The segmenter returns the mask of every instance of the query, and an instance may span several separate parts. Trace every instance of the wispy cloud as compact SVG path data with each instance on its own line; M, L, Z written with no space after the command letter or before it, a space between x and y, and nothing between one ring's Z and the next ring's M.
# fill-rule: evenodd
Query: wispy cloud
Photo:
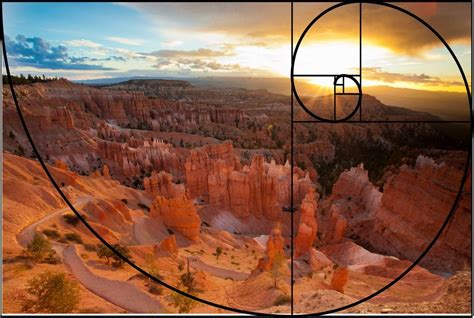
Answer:
M70 46L76 47L80 47L97 48L102 47L102 44L97 43L89 40L83 39L76 39L78 40L73 40L67 41L64 43Z
M168 40L170 41L165 41L161 43L161 47L162 46L166 48L172 48L177 47L183 45L183 42L179 40Z
M147 54L157 57L170 58L201 58L218 57L229 56L233 54L233 50L215 50L204 48L199 48L195 50L158 50Z
M113 70L113 68L105 67L103 65L83 63L89 59L85 57L76 57L68 55L68 48L62 45L53 46L42 38L36 37L26 37L22 35L17 35L15 40L11 40L7 35L5 40L8 56L16 62L24 66L30 66L40 68L72 70Z
M137 39L132 39L120 37L116 37L110 36L112 37L106 37L107 40L118 43L127 45L138 46L143 44L143 40Z
M239 64L235 63L226 64L220 63L214 60L207 61L199 59L195 59L177 58L179 59L172 60L166 59L162 60L158 60L155 66L157 69L162 70L190 71L197 71L201 72L214 71L239 71L243 68Z
M216 50L205 48L200 48L193 50L159 50L148 53L146 55L153 57L156 61L155 67L160 70L193 71L203 72L214 71L221 71L225 72L233 70L241 71L241 66L237 63L223 63L216 60L219 58L231 56L235 54L233 48L229 47L224 47L220 50Z
M363 77L368 80L374 80L389 83L403 82L410 83L425 85L438 86L460 86L464 84L459 81L450 81L444 80L438 77L431 76L423 73L419 74L408 74L388 72L384 71L378 67L367 67L363 69Z

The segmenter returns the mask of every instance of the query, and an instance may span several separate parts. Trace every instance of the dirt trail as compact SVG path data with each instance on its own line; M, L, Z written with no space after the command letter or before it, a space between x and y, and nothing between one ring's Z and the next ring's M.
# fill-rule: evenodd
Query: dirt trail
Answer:
M84 263L82 259L77 253L75 245L69 245L53 242L52 247L62 259L64 263L76 278L82 284L88 289L100 297L128 311L135 313L166 313L167 311L160 302L141 290L131 283L123 281L110 279L94 274ZM24 228L17 236L19 244L25 247L31 242L38 226L42 223L60 215L69 210L69 206L58 210ZM79 198L74 205L77 208L88 202L91 198Z
M70 245L64 249L62 254L65 263L73 274L83 285L94 293L114 304L123 308L133 313L165 313L167 311L160 302L140 290L134 285L128 282L110 279L94 274L83 262L78 254L74 245Z
M54 218L66 212L70 211L70 207L65 207L54 212L35 222L24 228L17 236L17 240L21 246L26 248L28 244L32 241L37 228L41 223L45 222ZM79 198L74 204L76 209L82 206L90 200L90 198Z
M191 267L202 270L211 274L217 277L225 279L230 278L237 281L241 281L245 280L249 277L250 273L236 271L207 264L196 257L189 257L189 263Z

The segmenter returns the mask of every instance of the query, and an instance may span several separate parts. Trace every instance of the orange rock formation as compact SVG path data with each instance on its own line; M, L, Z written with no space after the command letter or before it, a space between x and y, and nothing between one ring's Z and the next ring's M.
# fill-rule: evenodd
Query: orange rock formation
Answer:
M162 171L158 173L153 172L151 176L144 178L143 184L146 192L154 196L158 195L162 196L166 198L172 198L176 197L185 193L185 189L184 184L177 184L173 183L173 176L170 174Z
M333 193L329 201L337 207L331 207L332 231L337 232L332 239L336 241L340 240L343 232L358 237L357 242L371 247L374 251L414 261L432 240L449 213L459 190L465 162L465 153L452 153L436 161L430 158L419 156L414 167L404 165L387 179L382 193L368 180L367 171L360 165L341 174L333 189ZM448 228L421 263L431 269L460 270L470 264L470 244L464 238L470 233L471 204L470 200L471 182L470 176L466 182L455 214ZM339 217L344 217L347 224Z
M295 240L295 257L297 258L303 255L308 254L311 250L312 246L317 234L317 223L315 215L317 208L317 201L315 190L314 188L311 188L305 197L303 201L300 206L301 213L299 225L297 234Z
M335 290L341 293L344 293L344 287L347 283L349 274L347 268L343 267L345 268L337 268L334 272L331 281L330 287Z
M266 253L265 257L260 259L254 272L254 273L258 273L264 271L271 271L275 258L280 257L285 257L284 250L284 243L285 245L284 239L281 234L280 224L278 222L272 230L270 235L269 235L266 247Z
M150 217L158 217L162 219L165 225L177 231L190 240L197 240L199 236L201 221L199 216L191 200L187 198L186 194L182 194L178 196L169 199L163 196L157 196L153 202L150 209Z
M218 208L230 211L240 218L246 218L251 214L259 218L263 217L269 220L276 221L280 219L283 207L289 206L290 196L290 164L278 165L273 161L266 163L263 156L255 155L252 159L250 166L240 166L240 162L234 154L232 144L228 143L207 146L192 150L186 161L185 165L187 188L191 198L199 198ZM293 175L295 182L295 196L297 201L305 195L312 183L307 174L302 177L297 173Z
M159 244L154 247L154 252L160 256L177 256L178 254L178 250L175 235L170 235L170 236L162 240Z

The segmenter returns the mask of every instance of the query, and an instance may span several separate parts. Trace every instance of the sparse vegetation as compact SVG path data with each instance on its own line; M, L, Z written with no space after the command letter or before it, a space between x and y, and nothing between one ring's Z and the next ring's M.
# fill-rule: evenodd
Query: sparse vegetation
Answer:
M11 75L10 77L13 85L18 85L31 84L39 82L45 82L54 81L59 79L63 79L62 77L58 78L59 77L47 77L43 74L42 76L28 74L27 76L20 74L19 76ZM2 75L3 83L6 84L10 84L8 75Z
M184 266L181 262L180 264L179 262L178 267L179 272L182 272L184 268Z
M285 294L283 295L281 295L275 300L274 305L275 306L287 305L291 303L291 297Z
M97 250L97 246L93 244L85 244L83 245L86 251L92 252L96 252Z
M65 273L54 273L48 271L28 281L26 290L30 297L23 302L22 309L24 312L37 313L70 313L77 308L80 300L80 291L77 283L66 278Z
M38 262L46 262L46 260L51 259L51 254L55 254L54 250L51 249L51 245L49 241L41 235L37 233L35 233L34 237L31 243L27 247L26 253L33 261Z
M72 214L64 214L63 217L66 223L75 227L79 222L80 221L78 217L76 215Z
M44 260L43 262L48 264L52 264L52 265L61 263L61 260L54 250L51 250L50 252Z
M272 265L271 270L271 274L273 279L274 285L273 287L277 289L278 285L280 279L283 274L282 268L285 260L284 254L280 251L275 254Z
M172 293L174 294L171 294L172 305L176 308L177 308L179 313L188 313L193 309L195 305L195 301L192 299L186 296L176 293Z
M177 293L173 293L171 296L172 301L172 305L178 309L179 313L188 313L194 308L195 304L194 300L186 296ZM194 295L198 293L195 280L194 275L189 269L189 260L188 260L186 273L182 274L180 278L179 288L184 290L187 294Z
M160 275L159 271L155 258L153 251L152 253L145 256L145 268L149 274L160 280L164 278ZM148 292L155 295L161 295L163 292L163 287L158 283L150 278L147 277L148 281L147 285L148 289Z
M212 254L217 257L216 258L216 259L220 259L219 258L223 251L222 252L222 247L218 246L220 247L216 247L215 253Z
M66 233L64 236L65 239L70 242L74 242L78 244L82 244L83 243L82 239L80 235L76 233Z
M56 241L59 241L57 242L64 244L68 244L68 240L66 238L62 237Z
M118 268L122 267L125 261L117 254L106 246L101 244L97 250L97 256L101 259L105 258L107 263L108 264L112 264L113 267L117 267ZM127 247L117 243L112 245L115 250L126 258L131 259L130 251ZM112 263L109 262L112 260Z
M189 260L188 260L186 273L182 274L180 277L180 284L185 287L185 289L188 293L192 293L197 292L196 281L195 283L194 273L191 272L189 268Z
M107 264L110 264L110 260L114 254L114 252L104 245L99 245L97 249L96 250L97 256L101 259L106 259Z
M44 234L49 238L57 240L58 239L62 236L60 234L57 230L53 229L46 229L42 231L43 233Z

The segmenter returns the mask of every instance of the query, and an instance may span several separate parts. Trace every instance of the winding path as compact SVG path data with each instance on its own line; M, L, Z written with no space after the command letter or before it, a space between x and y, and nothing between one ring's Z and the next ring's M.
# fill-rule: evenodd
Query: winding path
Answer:
M214 266L206 263L196 257L192 256L193 257L189 257L189 263L191 267L202 270L208 272L213 275L220 278L226 279L230 278L236 281L242 281L247 279L250 275L250 273L242 272Z
M70 211L70 207L65 207L54 212L25 227L17 236L17 240L22 247L26 248L28 244L32 241L36 232L37 227L42 223L52 219L66 212ZM78 208L82 206L86 203L90 201L90 198L80 197L74 204L75 207Z
M84 263L81 257L77 253L76 245L70 245L53 242L52 247L61 257L64 263L79 282L92 292L102 298L132 313L166 313L167 311L161 303L129 282L110 279L94 274ZM25 247L32 241L38 225L54 218L69 210L69 207L58 210L31 224L23 229L17 236L17 240L21 246ZM80 198L73 204L76 208L83 205L91 199L87 198Z
M96 294L112 303L133 313L163 313L167 311L160 302L143 292L131 283L118 280L109 279L95 274L84 264L81 258L77 253L75 245L68 245L63 251L64 262L69 268L73 275L85 286L91 291Z

